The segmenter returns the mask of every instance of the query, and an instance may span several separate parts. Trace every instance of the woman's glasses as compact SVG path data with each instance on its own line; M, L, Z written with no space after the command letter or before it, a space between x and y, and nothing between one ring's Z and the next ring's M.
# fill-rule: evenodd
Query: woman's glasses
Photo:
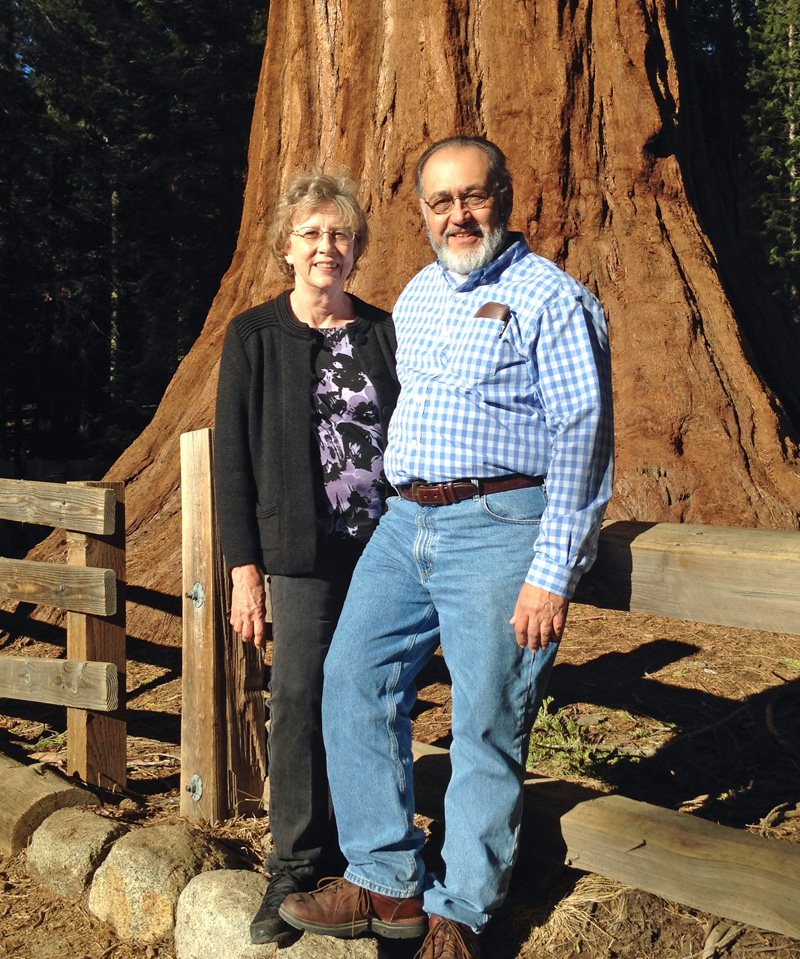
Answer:
M298 236L310 245L318 244L326 234L330 236L333 243L338 247L344 249L348 248L354 241L357 234L349 230L344 229L328 230L323 230L313 227L309 227L298 230L291 231L292 234Z

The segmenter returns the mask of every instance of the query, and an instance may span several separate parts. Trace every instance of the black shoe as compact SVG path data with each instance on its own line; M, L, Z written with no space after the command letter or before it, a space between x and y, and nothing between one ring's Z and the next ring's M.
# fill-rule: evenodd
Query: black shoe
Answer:
M294 930L279 914L278 909L287 895L304 890L309 883L289 870L282 870L275 873L271 879L258 911L250 926L250 939L253 944L261 944L273 942Z

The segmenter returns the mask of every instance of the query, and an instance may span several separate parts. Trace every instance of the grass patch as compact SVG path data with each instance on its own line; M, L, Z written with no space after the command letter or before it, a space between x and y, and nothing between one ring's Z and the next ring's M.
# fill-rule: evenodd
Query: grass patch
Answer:
M800 670L800 660L785 658L778 659L778 663L787 667L794 670Z
M590 741L586 728L581 726L564 710L552 711L553 697L547 697L542 704L530 737L527 767L559 776L587 776L599 779L607 778L603 775L608 769L621 761L630 762L638 761L638 757L621 753L615 746L601 746Z
M23 749L29 752L38 751L48 751L57 752L66 745L67 735L66 731L62 733L52 733L49 735L43 735L35 742L24 744Z

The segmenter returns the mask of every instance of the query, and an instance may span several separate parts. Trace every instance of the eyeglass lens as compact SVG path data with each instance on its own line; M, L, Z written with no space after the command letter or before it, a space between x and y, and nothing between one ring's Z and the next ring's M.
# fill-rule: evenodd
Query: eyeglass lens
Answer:
M466 194L453 196L445 195L436 197L433 201L426 201L427 205L435 214L440 215L445 214L450 212L454 206L456 199L460 201L462 206L469 210L475 210L483 208L488 202L490 195L483 191L474 191Z
M315 228L309 228L292 232L307 242L312 244L320 241L325 234L329 235L334 243L338 246L349 246L355 238L355 234L350 231L342 230L322 230Z

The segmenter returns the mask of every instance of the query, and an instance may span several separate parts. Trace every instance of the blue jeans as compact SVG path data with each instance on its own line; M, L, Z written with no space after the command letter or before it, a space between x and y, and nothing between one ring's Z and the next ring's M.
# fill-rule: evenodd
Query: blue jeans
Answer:
M357 566L325 664L322 712L330 786L349 880L372 891L394 896L424 895L425 911L468 924L478 932L505 896L516 855L522 803L522 783L529 733L557 652L557 643L536 654L518 647L509 621L532 557L546 495L542 486L475 497L451 506L425 507L394 497ZM420 854L425 835L414 825L410 711L416 699L415 677L440 644L452 679L452 774L445 798L444 875L425 876Z

